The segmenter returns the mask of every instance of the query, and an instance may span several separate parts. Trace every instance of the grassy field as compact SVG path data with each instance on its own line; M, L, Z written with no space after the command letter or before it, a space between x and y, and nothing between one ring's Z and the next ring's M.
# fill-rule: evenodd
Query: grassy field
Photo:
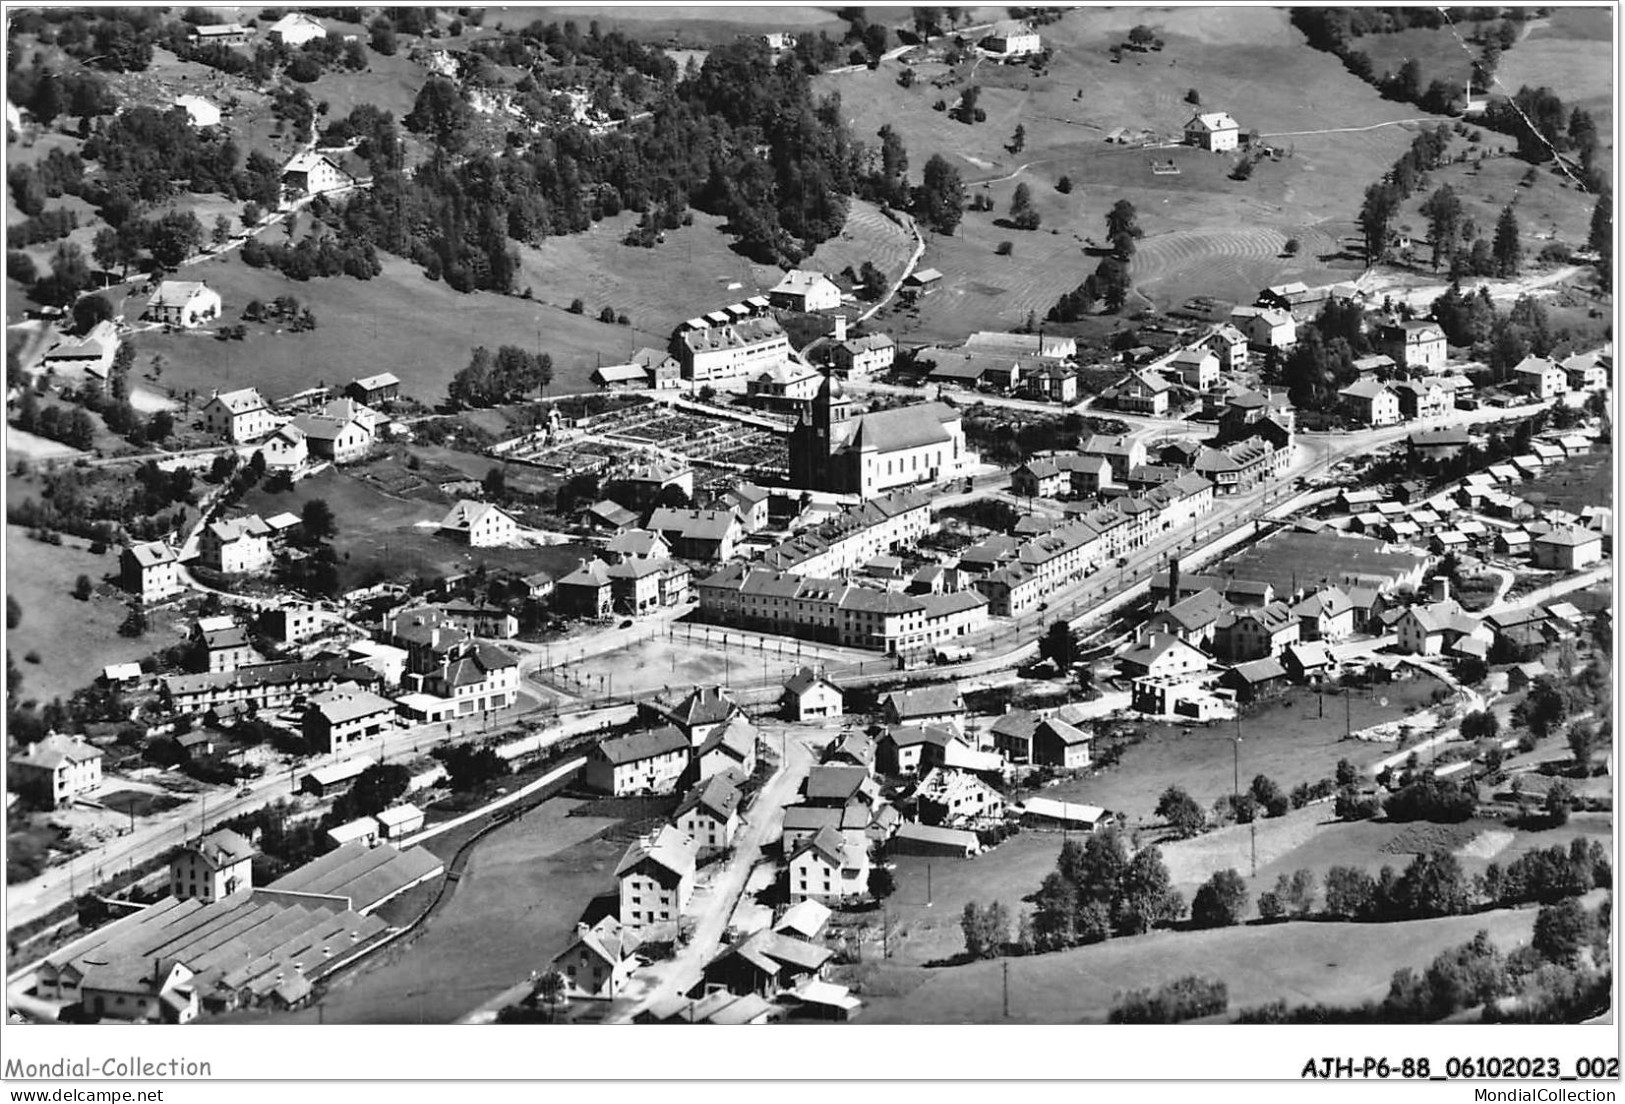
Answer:
M594 838L618 822L611 819L568 815L577 802L563 798L548 801L482 840L452 896L414 939L341 979L323 1000L323 1014L327 1023L449 1023L538 970L565 948L577 922L596 897L614 888L613 871L625 845ZM273 1023L316 1023L315 1008L269 1019Z
M1222 979L1227 984L1231 1011L1283 998L1292 1004L1322 1001L1346 1005L1385 996L1393 971L1405 964L1423 968L1434 956L1484 930L1505 950L1528 941L1536 912L1531 908L1394 924L1302 923L1193 932L1158 932L1048 955L1009 959L1010 1022L1039 1023L1104 1022L1117 992L1153 986L1190 974ZM1003 1023L1000 960L934 970L867 963L857 969L865 1023Z
M821 30L839 39L847 25L834 17L832 9L810 6L720 8L688 7L679 10L668 7L606 7L558 5L488 10L485 27L522 28L534 22L575 22L585 33L589 23L596 23L603 32L618 31L647 42L678 40L683 43L720 44L730 42L740 35L778 31L815 35Z
M116 553L94 556L78 538L66 537L62 546L47 546L28 540L24 528L6 526L6 590L23 608L22 622L7 633L7 645L22 676L21 700L48 702L59 695L66 699L73 691L95 680L107 664L134 661L175 641L156 618L147 637L136 639L119 636L116 630L128 613L119 592L102 585L88 602L78 601L69 593L80 573L99 583L105 575L118 573ZM38 664L24 660L30 653L39 656Z
M1436 28L1408 28L1399 32L1363 35L1352 42L1353 48L1364 52L1371 60L1373 71L1379 76L1386 72L1397 72L1407 60L1416 60L1421 68L1423 86L1436 79L1452 81L1464 87L1471 73L1472 63L1481 50L1470 41L1479 28L1487 27L1493 30L1498 24L1494 21L1483 23L1465 21L1457 17L1454 28L1468 42L1466 51L1448 26ZM1475 89L1475 94L1482 99L1483 89ZM1502 66L1507 61L1503 54Z
M299 481L290 492L269 495L261 485L244 497L243 509L267 515L285 510L298 513L311 498L324 498L334 510L339 530L333 545L340 558L341 584L346 587L365 585L381 572L398 579L420 574L435 578L447 573L473 571L480 567L513 569L525 574L540 570L556 572L573 568L583 551L570 545L534 549L468 548L435 536L435 527L449 508L450 501L394 497L349 471L329 469L318 476ZM436 490L427 495L444 499Z
M1586 108L1595 118L1605 149L1613 149L1614 101L1616 92L1613 80L1612 47L1615 10L1604 5L1598 6L1554 9L1550 16L1529 22L1525 37L1502 56L1497 73L1498 91L1510 95L1526 84L1531 87L1547 86L1562 97L1566 106Z
M1519 492L1531 501L1543 501L1533 496L1543 496L1546 504L1576 513L1588 505L1613 506L1613 465L1611 448L1599 448L1586 455L1567 459L1542 471L1540 475L1524 484Z
M1182 786L1206 809L1220 797L1231 792L1237 763L1233 741L1237 728L1226 721L1212 727L1164 725L1148 726L1146 739L1124 751L1120 764L1094 776L1063 783L1045 795L1099 805L1123 813L1135 821L1150 821L1160 793L1170 785ZM1239 775L1244 789L1261 772L1285 788L1331 776L1339 759L1346 758L1362 768L1395 751L1392 745L1344 740L1345 702L1341 696L1326 695L1323 712L1314 692L1298 689L1255 706L1242 718ZM1407 715L1425 707L1438 682L1423 676L1357 692L1347 700L1350 726L1356 730Z
M1166 50L1112 64L1107 53L1144 11L1075 10L1042 31L1056 58L1043 76L1023 67L948 70L941 62L916 64L917 81L908 90L896 85L900 62L865 72L818 77L819 88L840 92L856 135L867 141L886 122L902 134L916 168L938 151L955 163L972 191L985 185L996 209L990 214L968 214L953 238L932 237L923 263L943 270L946 287L921 303L918 320L900 319L901 330L923 340L950 337L975 327L1017 324L1081 281L1098 262L1081 251L1085 240L1103 237L1105 212L1120 197L1135 203L1145 234L1132 270L1137 284L1160 305L1176 304L1195 294L1249 302L1259 286L1292 278L1323 282L1354 276L1330 260L1360 201L1361 190L1411 141L1413 126L1386 126L1358 133L1308 134L1302 132L1366 126L1424 117L1416 107L1384 101L1369 87L1307 48L1283 10L1204 8L1154 12ZM1224 110L1293 152L1290 158L1261 164L1246 183L1227 179L1233 158L1183 149L1138 150L1104 144L1107 132L1125 126L1175 136L1194 109L1184 98L1190 88L1198 90L1204 110ZM1036 233L1011 232L992 223L1005 214L1016 184L1030 183L1043 224ZM938 99L952 103L972 81L979 86L987 121L968 127L931 108ZM1006 148L1018 120L1026 127L1026 146L1017 154ZM1154 176L1151 158L1176 162L1179 176ZM1304 245L1295 259L1280 255L1286 240L1296 237ZM1062 174L1072 177L1075 189L1064 197L1052 187ZM1001 240L1013 241L1013 257L993 255Z

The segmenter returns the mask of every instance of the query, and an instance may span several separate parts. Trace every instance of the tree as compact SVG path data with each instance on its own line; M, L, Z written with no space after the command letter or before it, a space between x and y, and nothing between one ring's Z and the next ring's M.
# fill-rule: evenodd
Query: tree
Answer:
M1289 796L1271 779L1261 774L1253 779L1249 792L1254 800L1264 811L1266 816L1275 817L1283 815L1290 807Z
M1025 146L1026 134L1024 125L1018 124L1012 136L1009 146L1010 153L1021 153Z
M1578 960L1580 949L1589 942L1590 920L1578 899L1571 897L1552 904L1542 906L1537 915L1530 944L1545 960L1570 967Z
M1499 734L1499 719L1492 710L1479 710L1470 713L1462 718L1460 730L1463 738L1470 740L1494 739Z
M1128 41L1132 44L1139 47L1149 47L1157 41L1157 36L1152 28L1143 24L1132 27L1128 36Z
M337 534L336 519L331 506L323 498L314 498L306 502L301 512L301 521L303 532L308 539L314 541L323 541L330 540Z
M1422 75L1419 61L1413 58L1405 60L1387 90L1391 98L1406 102L1416 102L1422 94Z
M1081 648L1076 630L1065 620L1059 620L1051 624L1046 634L1038 641L1038 653L1040 658L1052 662L1058 671L1065 672L1078 660Z
M1429 221L1429 235L1432 246L1432 267L1437 270L1442 259L1448 260L1454 256L1464 216L1463 207L1454 189L1446 182L1422 204L1421 212Z
M1240 923L1247 906L1248 894L1245 883L1237 871L1231 868L1214 873L1197 891L1192 901L1191 912L1192 922L1199 928L1230 926Z
M75 301L72 308L72 316L76 332L86 335L97 323L113 320L115 312L112 303L103 295L86 295Z
M1340 787L1351 786L1357 783L1360 776L1357 767L1345 757L1337 763L1335 773L1335 782Z
M223 246L231 239L233 231L230 218L224 214L216 215L212 226L211 237L212 242L217 248Z
M1055 186L1057 191L1063 194L1069 194L1073 189L1073 183L1069 175L1064 175L1060 177Z
M21 622L23 614L21 606L14 597L8 594L6 598L6 626L8 630L16 628Z
M889 867L878 865L871 868L868 880L867 887L870 896L877 901L883 901L895 893L896 885L895 877Z
M1525 727L1538 739L1544 739L1567 714L1568 710L1567 698L1561 687L1551 675L1540 675L1530 686L1523 701L1513 708L1512 718L1514 722Z
M482 481L482 490L487 497L496 501L500 501L506 497L507 491L505 470L501 467L494 467L489 469Z
M29 103L30 111L41 125L48 128L64 110L65 98L61 81L52 70L46 69L40 75L34 89L34 93Z
M1152 846L1137 852L1123 873L1119 886L1119 897L1114 903L1114 916L1118 930L1126 934L1142 934L1159 925L1177 920L1183 911L1183 900L1172 888L1171 879L1158 847Z
M473 122L473 112L454 82L438 75L432 75L419 91L412 110L403 121L406 128L414 133L427 134L443 154L453 154L459 151L466 142Z
M1200 106L1201 102L1201 97L1198 89L1193 87L1188 89L1184 101L1194 106Z
M1261 919L1267 922L1273 921L1283 918L1286 912L1286 907L1280 896L1277 888L1260 894L1257 903L1257 908Z
M87 574L80 574L77 579L72 593L74 598L81 601L88 601L93 592L93 582Z
M1334 866L1327 870L1325 877L1325 910L1328 916L1347 919L1363 919L1370 915L1374 904L1376 883L1364 869L1344 866Z
M1493 248L1493 256L1497 276L1507 278L1517 275L1521 262L1521 249L1519 224L1512 204L1508 204L1502 211L1497 223Z
M967 956L973 960L995 957L1001 952L1009 937L1009 916L1002 903L995 902L981 909L972 901L966 903L961 919L961 928L965 940Z
M262 207L256 202L251 200L244 204L241 214L240 219L244 229L251 230L257 227L263 217Z
M1598 741L1596 725L1583 721L1576 721L1570 725L1567 731L1567 741L1572 754L1575 773L1582 777L1589 776L1593 757Z
M1112 314L1120 311L1126 303L1131 284L1126 263L1116 257L1107 257L1102 259L1095 272L1086 283L1094 293L1092 297L1102 300L1107 311Z
M1010 211L1011 221L1016 228L1029 231L1037 229L1040 223L1040 215L1033 207L1030 187L1025 183L1021 183L1016 188L1012 198Z
M1135 239L1143 237L1143 232L1137 223L1137 213L1133 204L1124 198L1115 203L1106 216L1107 238L1114 241L1123 234Z
M961 219L965 203L965 192L959 173L938 153L928 161L923 171L923 180L915 195L915 206L928 226L936 232L951 236Z
M1200 833L1206 825L1206 816L1199 803L1179 786L1169 786L1162 794L1155 811L1156 815L1165 819L1181 838L1190 838Z

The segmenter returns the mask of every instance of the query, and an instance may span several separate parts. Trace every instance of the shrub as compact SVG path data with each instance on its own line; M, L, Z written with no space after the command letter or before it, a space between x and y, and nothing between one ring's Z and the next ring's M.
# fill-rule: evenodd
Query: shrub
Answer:
M1198 927L1205 928L1239 924L1246 909L1248 896L1246 886L1238 872L1232 868L1214 873L1198 890L1193 899L1191 910L1192 922Z
M1152 1024L1175 1023L1225 1012L1228 1006L1227 986L1223 981L1191 975L1167 983L1156 990L1140 989L1121 994L1113 1004L1108 1022L1120 1024Z
M1403 822L1422 820L1438 823L1459 823L1471 817L1476 809L1476 798L1471 792L1449 780L1440 781L1430 778L1424 778L1409 784L1387 798L1383 806L1387 818L1392 821Z
M1299 239L1295 238L1291 238L1286 241L1284 248L1284 252L1287 257L1295 256L1301 251L1301 243Z
M1006 240L999 243L995 251L998 256L1010 256L1013 252L1013 242Z
M585 309L584 301L580 298L574 298L571 302L568 308L569 312L575 314L583 314Z

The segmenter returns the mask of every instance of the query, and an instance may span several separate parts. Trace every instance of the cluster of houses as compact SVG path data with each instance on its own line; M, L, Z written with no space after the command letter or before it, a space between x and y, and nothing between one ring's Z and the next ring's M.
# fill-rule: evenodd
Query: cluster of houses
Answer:
M399 381L392 373L381 373L351 382L340 396L305 404L305 409L292 415L280 413L253 387L213 393L200 409L201 423L206 432L236 446L257 446L269 471L301 472L319 463L349 464L366 458L377 442L399 433L401 428L372 404L384 404L399 396Z

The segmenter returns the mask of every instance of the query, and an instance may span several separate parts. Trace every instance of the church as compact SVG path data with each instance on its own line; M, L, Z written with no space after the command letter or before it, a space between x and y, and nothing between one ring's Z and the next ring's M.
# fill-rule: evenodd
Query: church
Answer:
M793 485L812 490L855 495L867 499L899 487L958 477L970 465L960 413L945 404L932 402L868 413L857 412L838 380L826 374L810 407L792 428L789 445L789 469Z

